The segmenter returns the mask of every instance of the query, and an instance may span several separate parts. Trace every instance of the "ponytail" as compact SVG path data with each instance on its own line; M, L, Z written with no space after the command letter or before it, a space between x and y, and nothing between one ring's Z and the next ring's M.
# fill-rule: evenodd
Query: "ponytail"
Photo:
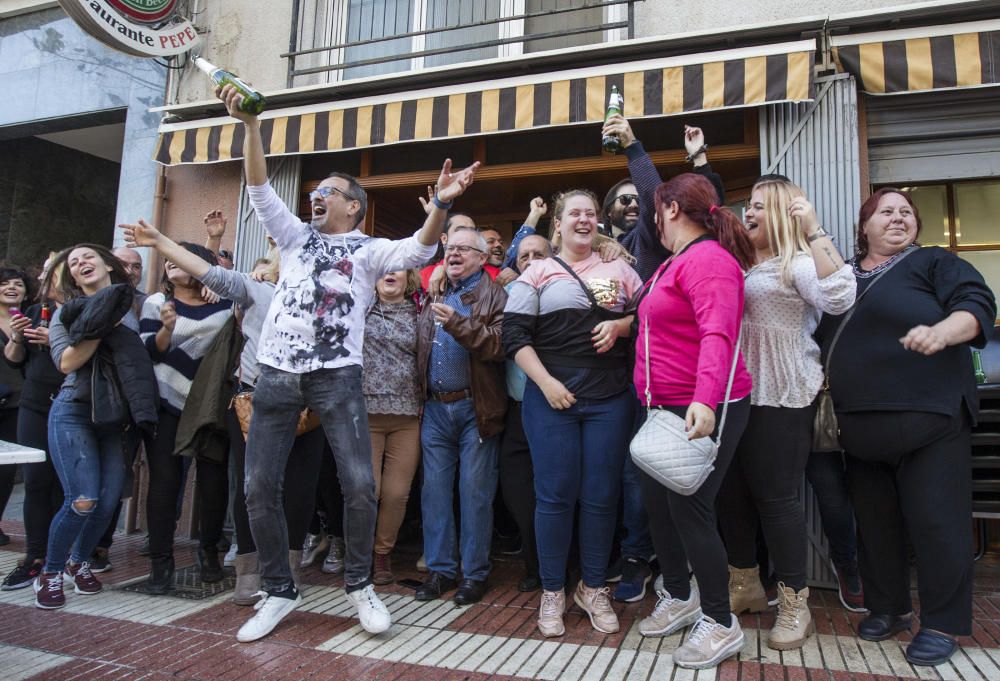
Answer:
M676 202L683 213L695 223L704 227L737 261L745 272L754 264L754 248L739 218L728 207L716 205L718 198L715 188L708 179L701 175L686 172L657 187L655 198L657 215L664 205Z

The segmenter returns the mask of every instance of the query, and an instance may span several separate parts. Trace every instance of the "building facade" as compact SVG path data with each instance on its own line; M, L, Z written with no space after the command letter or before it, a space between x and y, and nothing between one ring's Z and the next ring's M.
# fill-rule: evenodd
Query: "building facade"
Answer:
M159 167L150 161L157 144L157 129L161 116L149 109L163 105L167 70L166 66L115 52L82 31L54 2L0 0L0 89L4 100L0 110L0 258L24 266L40 266L48 251L84 241L113 245L116 223L127 218L152 215Z

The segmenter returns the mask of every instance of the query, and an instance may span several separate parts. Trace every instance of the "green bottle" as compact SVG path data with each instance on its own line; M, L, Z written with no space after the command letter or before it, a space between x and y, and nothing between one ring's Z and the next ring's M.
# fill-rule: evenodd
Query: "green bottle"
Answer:
M265 99L262 94L244 82L234 73L217 67L201 57L195 57L195 65L208 76L220 87L231 84L243 96L239 106L240 110L248 114L259 115L265 108Z
M973 350L973 360L976 384L983 384L987 383L987 377L982 365L980 350Z
M613 115L617 114L619 115L623 114L623 98L616 85L612 85L608 107L604 118L605 122ZM604 135L602 138L602 145L605 150L614 153L618 153L622 148L620 139L614 135Z

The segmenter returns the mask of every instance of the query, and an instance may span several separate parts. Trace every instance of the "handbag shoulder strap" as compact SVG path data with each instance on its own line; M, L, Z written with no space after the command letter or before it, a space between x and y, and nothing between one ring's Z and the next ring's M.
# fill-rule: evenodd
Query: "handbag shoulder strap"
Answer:
M718 429L719 436L716 441L720 442L728 411L728 405L730 398L739 356L742 334L742 326L740 322L738 334L734 347L733 357L728 378L727 386L723 402L723 409ZM651 409L650 370L649 319L647 316L644 328L644 345L645 355L644 359L645 379L645 395L647 409ZM655 274L649 286L649 293L655 288L656 281L669 264L669 259Z
M873 278L864 291L857 295L854 303L845 314L837 328L831 341L824 365L824 389L829 389L829 382L830 366L834 349L847 323L851 318L865 295L873 288L877 281L908 256L920 248L915 246L910 246L898 256Z
M557 256L553 256L553 259L558 263L576 280L587 296L591 304L592 308L600 308L600 306L591 290L589 288L579 275L572 269L570 265Z

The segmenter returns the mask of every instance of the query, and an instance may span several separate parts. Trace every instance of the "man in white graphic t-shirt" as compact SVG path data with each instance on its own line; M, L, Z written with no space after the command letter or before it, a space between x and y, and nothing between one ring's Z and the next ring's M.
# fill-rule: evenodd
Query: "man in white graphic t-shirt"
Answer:
M246 455L246 499L251 528L257 545L264 595L256 614L237 632L238 641L253 641L265 636L302 601L288 565L288 540L282 505L282 478L301 410L308 407L319 416L333 451L345 501L345 588L348 600L356 607L362 627L373 634L386 631L391 623L389 613L373 589L370 579L376 512L367 414L362 392L362 350L365 315L378 279L387 272L415 267L433 257L449 207L472 183L478 163L453 173L450 160L445 161L426 220L412 237L394 241L366 236L359 228L368 206L365 191L352 176L333 172L310 194L312 221L304 224L280 200L268 182L258 119L238 109L241 96L229 85L217 93L231 115L245 123L244 153L247 189L256 215L281 252L281 273L260 340L258 356L262 371L254 394L254 412L248 436Z

